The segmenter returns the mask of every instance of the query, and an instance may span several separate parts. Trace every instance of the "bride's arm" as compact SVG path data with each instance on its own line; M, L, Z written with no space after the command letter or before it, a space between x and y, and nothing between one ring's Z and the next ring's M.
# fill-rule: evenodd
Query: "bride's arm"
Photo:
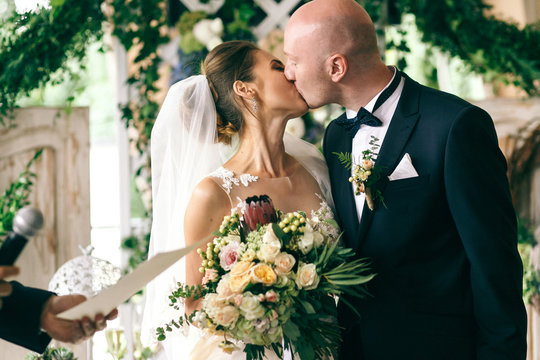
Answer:
M230 213L230 202L227 196L221 188L211 178L204 178L197 186L193 192L187 207L184 222L184 230L186 246L190 245L210 236L213 232L217 230L221 224L224 216ZM191 285L200 284L204 275L198 271L201 266L201 258L196 251L192 251L186 257L186 284ZM185 313L190 314L195 310L201 307L201 300L186 299L185 308ZM206 251L206 244L200 247Z

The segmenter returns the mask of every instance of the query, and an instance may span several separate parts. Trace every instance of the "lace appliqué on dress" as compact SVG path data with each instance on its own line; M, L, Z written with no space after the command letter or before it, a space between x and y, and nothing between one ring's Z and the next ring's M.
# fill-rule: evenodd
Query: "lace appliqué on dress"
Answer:
M238 177L234 177L234 172L223 167L219 167L216 171L212 172L209 176L221 179L223 181L222 186L225 191L230 195L233 185L238 186L242 185L247 187L250 182L255 182L258 180L258 176L254 176L249 174L243 174Z

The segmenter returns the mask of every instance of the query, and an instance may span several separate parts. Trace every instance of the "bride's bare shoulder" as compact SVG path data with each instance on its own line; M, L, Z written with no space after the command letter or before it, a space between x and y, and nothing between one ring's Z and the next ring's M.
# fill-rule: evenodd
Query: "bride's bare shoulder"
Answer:
M203 203L220 208L224 206L226 207L230 207L230 201L227 195L223 189L216 181L209 177L206 177L200 181L195 188L192 193L191 202L194 200L198 202Z
M184 218L184 231L187 245L193 243L210 235L212 231L218 229L222 221L224 216L230 213L230 202L228 197L220 186L210 178L206 177L195 188L192 193Z

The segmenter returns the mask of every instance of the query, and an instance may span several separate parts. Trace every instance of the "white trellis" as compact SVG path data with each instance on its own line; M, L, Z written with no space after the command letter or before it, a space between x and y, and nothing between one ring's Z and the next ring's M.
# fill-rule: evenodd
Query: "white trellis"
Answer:
M303 0L282 0L280 3L273 0L255 0L256 4L266 13L266 17L262 22L252 29L255 36L259 39L263 38L269 34L273 30L278 27L283 29L289 19L289 13ZM223 5L225 0L211 0L206 4L199 3L199 0L179 0L191 11L196 11L201 10L211 14L217 12Z

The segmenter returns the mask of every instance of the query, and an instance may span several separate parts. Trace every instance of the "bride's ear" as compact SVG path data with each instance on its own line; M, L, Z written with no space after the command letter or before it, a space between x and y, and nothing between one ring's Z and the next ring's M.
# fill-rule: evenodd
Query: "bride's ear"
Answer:
M235 94L243 98L248 100L252 98L254 95L254 91L245 83L242 81L238 80L234 82L233 86L233 90Z

